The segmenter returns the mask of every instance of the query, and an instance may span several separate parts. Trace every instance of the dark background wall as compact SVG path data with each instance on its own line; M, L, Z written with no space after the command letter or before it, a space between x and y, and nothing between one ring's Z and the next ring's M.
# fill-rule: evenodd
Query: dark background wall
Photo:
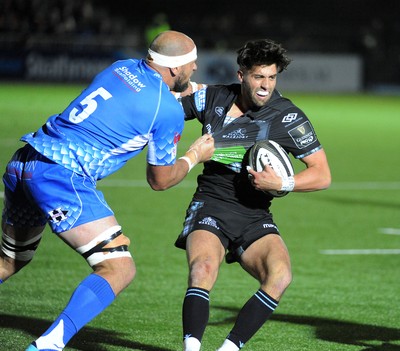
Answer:
M249 39L268 37L280 42L291 52L348 53L361 55L364 63L364 89L373 89L377 87L400 87L400 0L375 1L371 0L301 1L286 0L272 1L244 1L240 2L223 0L184 1L178 0L145 2L122 0L0 0L0 54L11 59L20 53L39 48L47 50L64 50L71 52L96 51L101 52L110 48L114 49L129 47L137 51L147 48L146 33L152 26L157 26L154 21L162 19L166 21L170 28L185 32L195 40L199 48L221 50L236 49Z

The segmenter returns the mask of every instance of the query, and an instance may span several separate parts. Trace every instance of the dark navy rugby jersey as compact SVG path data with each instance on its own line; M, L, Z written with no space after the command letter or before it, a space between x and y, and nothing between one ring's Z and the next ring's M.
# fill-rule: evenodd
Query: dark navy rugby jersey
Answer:
M211 161L205 163L203 174L198 177L198 190L195 196L197 198L207 195L216 198L220 198L233 203L242 201L251 206L262 207L269 205L265 202L272 198L268 195L253 188L248 180L244 159L248 150L258 141L267 139L275 141L296 158L302 158L321 149L321 145L311 123L305 114L288 99L275 90L269 102L264 106L256 111L248 111L228 124L224 126L224 122L228 112L240 93L240 83L230 85L223 85L209 86L181 99L181 102L185 112L185 120L198 119L202 124L202 133L213 133L215 141L216 151Z

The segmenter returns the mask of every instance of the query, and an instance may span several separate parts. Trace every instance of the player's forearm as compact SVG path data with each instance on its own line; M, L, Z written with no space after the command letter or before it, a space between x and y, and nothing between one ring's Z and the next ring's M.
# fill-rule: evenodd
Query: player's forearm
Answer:
M147 172L147 180L152 189L156 191L161 191L166 190L176 185L183 180L192 168L199 162L197 152L194 150L190 150L186 152L184 156L178 159L174 165L170 166L156 166L148 165Z
M298 173L294 176L295 186L293 190L295 192L305 192L322 190L326 189L330 186L331 182L331 176L330 171L328 167L310 167Z
M325 152L322 148L319 151L300 160L306 165L306 168L294 176L295 184L293 191L298 192L302 192L322 190L328 188L331 183L331 174L329 165L326 156Z
M156 166L148 165L147 170L147 180L152 189L158 191L165 190L177 184L185 178L185 177L196 164L210 160L214 152L214 141L211 135L205 134L194 142L184 156L180 157L173 166Z

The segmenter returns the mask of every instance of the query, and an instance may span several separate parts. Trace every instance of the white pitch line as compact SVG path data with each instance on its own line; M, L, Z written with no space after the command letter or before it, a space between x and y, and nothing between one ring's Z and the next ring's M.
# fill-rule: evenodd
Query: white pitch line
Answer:
M145 180L139 180L117 179L104 179L98 182L98 187L128 187L139 188L150 187L147 181ZM174 188L178 187L191 188L195 188L197 183L195 182L197 181L187 181L185 180L175 186Z
M379 228L379 232L383 234L394 235L400 235L400 228Z
M400 190L400 182L333 182L329 189L334 190Z
M330 190L400 190L400 182L337 182L331 184ZM148 187L146 180L140 180L118 179L106 179L99 181L98 185L106 187ZM188 181L185 180L176 186L189 187L196 187L196 181Z
M320 253L326 255L399 255L400 253L400 249L349 249L347 250L321 250Z

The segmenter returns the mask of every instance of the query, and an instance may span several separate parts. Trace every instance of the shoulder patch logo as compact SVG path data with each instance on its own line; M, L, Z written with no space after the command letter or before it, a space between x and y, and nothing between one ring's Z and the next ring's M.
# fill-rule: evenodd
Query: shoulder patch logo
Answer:
M295 143L298 148L301 149L308 147L310 144L314 143L317 139L317 138L313 129L309 121L302 123L301 125L297 126L289 131L289 134Z
M296 113L289 113L289 114L283 117L282 122L285 123L289 123L294 121L295 120L296 120L298 114Z
M204 111L205 107L206 99L206 89L201 89L194 94L194 98L197 111L201 112Z

